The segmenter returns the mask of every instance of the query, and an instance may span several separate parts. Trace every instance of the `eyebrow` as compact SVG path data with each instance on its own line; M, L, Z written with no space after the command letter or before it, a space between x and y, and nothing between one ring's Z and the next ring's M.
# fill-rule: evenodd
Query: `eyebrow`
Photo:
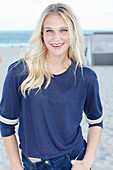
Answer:
M58 29L68 29L68 27L67 27L63 26L65 27L61 27ZM46 27L43 29L53 29L50 27Z

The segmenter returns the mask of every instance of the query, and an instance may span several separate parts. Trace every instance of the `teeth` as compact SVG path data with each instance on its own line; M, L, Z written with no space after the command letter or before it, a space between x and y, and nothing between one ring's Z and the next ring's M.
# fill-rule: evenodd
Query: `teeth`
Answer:
M58 47L62 45L63 44L51 44L55 47Z

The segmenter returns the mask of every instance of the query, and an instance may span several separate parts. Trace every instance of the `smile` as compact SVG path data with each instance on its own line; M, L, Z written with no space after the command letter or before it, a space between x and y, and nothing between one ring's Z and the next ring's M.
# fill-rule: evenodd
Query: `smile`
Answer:
M63 46L64 44L65 43L62 43L58 44L51 44L51 46L55 48L59 48Z

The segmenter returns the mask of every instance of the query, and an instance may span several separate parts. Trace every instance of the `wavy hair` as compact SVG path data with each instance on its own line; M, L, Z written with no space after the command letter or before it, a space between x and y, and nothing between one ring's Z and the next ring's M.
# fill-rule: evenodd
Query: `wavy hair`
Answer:
M56 3L58 4L52 4L47 7L42 13L40 17L36 28L34 32L29 41L32 47L29 51L25 53L23 59L27 65L27 66L29 73L27 77L23 82L21 85L21 91L25 98L26 96L26 91L27 91L29 95L31 89L36 89L37 87L38 91L40 90L46 76L47 81L45 87L46 88L47 88L51 81L51 76L53 76L49 71L47 65L46 54L47 50L45 44L43 40L43 24L45 19L48 15L55 14L59 14L65 21L67 25L69 30L70 40L70 44L68 52L68 57L76 61L76 69L78 65L82 67L85 63L85 55L84 41L83 34L80 28L79 23L74 13L70 7L68 5L60 3Z

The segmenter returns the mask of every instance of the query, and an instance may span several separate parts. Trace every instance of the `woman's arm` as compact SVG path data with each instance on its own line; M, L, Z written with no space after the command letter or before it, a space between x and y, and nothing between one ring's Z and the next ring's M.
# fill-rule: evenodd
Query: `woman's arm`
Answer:
M95 153L99 144L100 139L102 131L102 128L98 126L92 126L94 127L90 127L88 131L87 144L86 152L84 157L83 160L72 160L71 162L73 166L72 165L72 170L89 170L91 167L94 160Z
M12 166L12 169L15 170L23 170L22 164L20 158L18 146L17 141L15 135L11 135L13 136L3 137L3 139L5 147L7 153Z

